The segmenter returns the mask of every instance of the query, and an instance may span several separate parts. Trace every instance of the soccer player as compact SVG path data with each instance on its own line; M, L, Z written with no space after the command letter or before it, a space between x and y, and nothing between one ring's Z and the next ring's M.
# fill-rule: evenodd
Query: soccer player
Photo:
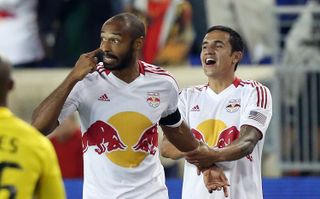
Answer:
M229 178L230 188L230 198L243 199L263 199L261 173L261 157L266 131L272 115L272 101L269 89L257 81L245 81L240 79L235 76L235 72L243 54L243 43L239 34L230 28L223 26L214 26L209 28L203 40L202 46L201 57L202 66L205 74L208 78L208 83L200 86L195 86L185 89L181 92L178 106L182 116L192 130L195 137L205 142L211 147L206 157L191 152L186 154L182 153L178 150L165 138L161 147L161 152L163 156L177 159L185 156L187 161L185 165L184 173L182 199L200 198L204 199L209 198L219 199L220 198L225 198L226 192L226 181L225 177ZM208 166L213 166L212 168L203 172L203 175L198 176L196 170L199 163ZM218 190L223 186L225 193L217 192L209 193L206 188L206 185L210 192L214 190ZM224 169L226 176L219 170Z
M65 194L63 184L57 158L52 145L50 141L33 127L25 122L14 116L11 111L7 108L7 97L8 93L13 87L13 81L11 77L10 66L9 62L2 57L0 57L0 199L31 199L35 198L42 199L65 199Z
M207 146L198 142L192 135L189 128L183 122L177 106L178 98L178 88L176 82L168 72L161 68L144 62L137 59L143 44L145 33L144 24L134 15L127 13L121 13L107 20L103 25L101 31L101 40L99 49L86 54L81 55L75 66L61 85L42 102L34 112L33 117L33 125L43 132L49 132L62 122L66 116L77 110L81 121L84 158L84 185L83 198L153 198L159 199L168 198L168 194L164 179L164 171L158 156L158 139L157 124L159 123L167 137L180 150L185 152L190 151L201 154L208 150Z

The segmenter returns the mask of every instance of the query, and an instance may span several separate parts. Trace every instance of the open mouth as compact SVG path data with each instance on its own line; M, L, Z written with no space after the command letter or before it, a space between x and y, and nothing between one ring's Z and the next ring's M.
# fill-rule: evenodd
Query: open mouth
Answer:
M205 64L208 65L213 65L217 62L212 58L208 58L206 59L205 60Z

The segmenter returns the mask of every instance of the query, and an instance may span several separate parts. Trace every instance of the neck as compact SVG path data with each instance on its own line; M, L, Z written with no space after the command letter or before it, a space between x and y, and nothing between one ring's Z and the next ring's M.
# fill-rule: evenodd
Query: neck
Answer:
M235 77L233 74L232 76L224 77L209 77L208 80L209 87L217 94L221 92L228 87L234 82Z
M0 96L0 107L7 107L7 104L5 99L2 99Z
M140 74L139 67L139 65L136 59L134 62L135 63L130 64L130 66L124 69L120 70L115 70L111 72L118 78L127 83L130 83L136 79Z

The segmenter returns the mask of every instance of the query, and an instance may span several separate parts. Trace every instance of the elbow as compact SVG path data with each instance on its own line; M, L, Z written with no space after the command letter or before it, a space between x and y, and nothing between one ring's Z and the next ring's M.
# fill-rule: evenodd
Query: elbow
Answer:
M51 125L46 125L41 122L40 122L35 119L33 119L32 123L30 124L34 127L44 135L46 136L50 134L58 125L60 123L56 122Z
M170 147L160 147L160 153L162 157L169 158L175 160L177 160L181 158L182 156L183 158L183 156L182 152L179 151L175 149L171 149Z
M256 142L253 140L247 140L245 143L244 148L243 152L244 151L243 155L245 156L250 155L253 151L257 142Z

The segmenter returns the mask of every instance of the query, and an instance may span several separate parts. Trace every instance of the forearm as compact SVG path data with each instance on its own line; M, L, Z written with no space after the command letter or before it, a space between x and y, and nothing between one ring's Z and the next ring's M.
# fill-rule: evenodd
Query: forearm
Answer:
M241 127L240 136L239 138L227 146L223 148L216 149L215 151L217 152L215 156L217 157L217 162L230 161L237 160L242 158L252 153L253 150L255 146L259 140L261 135L256 128L249 126L245 125Z
M167 138L179 151L184 152L188 152L194 150L199 146L199 142L194 138L188 126L183 122L179 127L172 128L170 127L165 126L161 126L165 135Z
M177 160L183 157L184 155L184 153L180 151L170 142L169 141L166 137L167 136L164 136L162 142L160 146L160 151L162 156L167 158L171 158L172 159Z
M63 106L66 99L74 86L77 82L75 79L70 77L70 74L63 82L59 87L58 87L43 101L40 104L34 111L32 117L32 125L42 132L43 133L47 135L48 134L58 125L58 118Z

